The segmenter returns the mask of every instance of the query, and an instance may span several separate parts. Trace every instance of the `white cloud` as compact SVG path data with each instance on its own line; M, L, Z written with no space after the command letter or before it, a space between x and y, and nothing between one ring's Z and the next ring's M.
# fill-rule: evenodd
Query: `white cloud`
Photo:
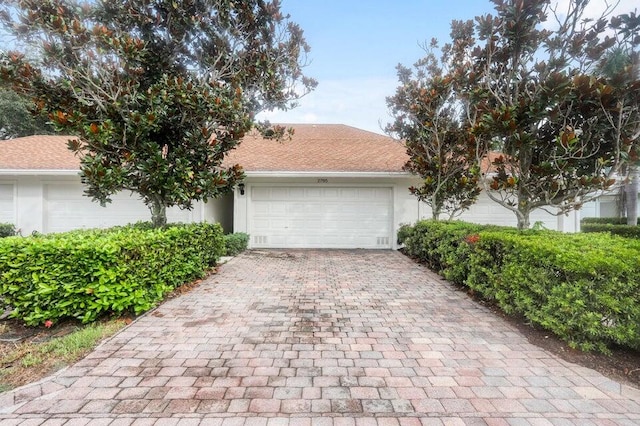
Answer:
M292 110L284 112L278 111L266 112L259 115L258 119L266 119L278 123L316 123L345 124L378 133L383 133L380 128L391 120L387 111L385 98L394 94L398 81L394 78L365 78L360 79L326 80L320 82L316 90L299 101L300 106Z

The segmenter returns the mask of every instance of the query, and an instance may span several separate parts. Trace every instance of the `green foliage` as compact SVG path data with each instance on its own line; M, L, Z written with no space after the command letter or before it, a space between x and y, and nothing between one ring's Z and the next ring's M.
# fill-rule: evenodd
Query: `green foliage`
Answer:
M603 232L630 238L640 238L640 227L636 226L627 226L627 218L595 218L583 218L581 221L581 231L586 233ZM640 225L640 220L638 220L638 224Z
M413 231L413 227L411 225L407 224L401 224L398 230L397 235L397 240L398 244L402 245L405 244L406 239L410 237L411 236Z
M608 5L600 16L587 18L590 0L570 0L564 8L555 8L550 0L492 0L496 12L465 21L454 20L451 25L451 42L444 45L439 60L430 52L416 64L416 79L407 68L400 67L402 86L389 106L404 106L394 111L399 127L412 129L406 136L409 145L434 139L439 144L446 139L447 131L436 131L440 120L442 130L447 130L447 120L464 122L457 128L472 134L455 138L476 145L468 150L444 151L447 161L465 157L467 165L474 164L484 178L478 180L490 198L515 214L520 229L529 229L531 212L541 207L563 213L578 208L601 192L611 190L617 176L623 175L625 167L637 161L639 152L637 135L640 130L640 79L632 70L637 69L640 41L640 19L635 12L613 16L615 4ZM423 194L431 194L439 183L436 173L442 173L443 154L423 150L409 153L419 170L432 171ZM605 53L614 47L622 49L629 58L628 66L619 67L609 75L594 76L593 72L607 59ZM442 121L438 108L449 110ZM552 22L555 31L548 30L547 22Z
M581 219L581 226L589 224L601 224L622 225L626 225L627 221L627 218L611 217L588 217ZM640 224L640 218L637 223Z
M632 238L640 238L640 227L636 226L629 226L625 224L618 225L618 224L589 223L583 223L581 226L581 231L585 233L595 233L604 232L625 237Z
M16 235L16 232L15 225L8 223L0 223L0 238L2 238Z
M52 126L48 125L43 117L33 115L31 111L35 110L35 105L22 97L12 90L2 89L0 92L0 139L9 139L38 134L51 134L54 130Z
M91 230L24 238L13 237L0 240L0 298L14 310L12 316L23 320L30 325L41 324L48 320L55 322L63 318L75 318L88 323L107 313L132 311L138 314L151 308L168 292L186 282L202 276L208 268L214 265L223 253L224 245L222 230L219 224L188 224L155 229L145 229L146 225L114 228L107 230Z
M212 0L179 2L172 0L91 1L81 5L69 0L22 1L7 0L0 3L0 16L6 32L15 36L14 52L0 52L0 78L20 93L35 99L38 113L47 115L58 130L77 137L69 143L69 148L81 157L81 174L87 195L103 204L110 201L113 194L125 190L137 192L151 211L154 226L166 224L166 208L173 206L190 209L195 201L215 198L229 191L243 176L240 165L222 166L226 153L235 147L247 132L256 125L255 115L264 110L293 108L298 98L315 87L316 82L303 76L302 71L309 48L299 27L281 12L278 1L247 0L239 2ZM282 135L284 130L277 129L269 135Z
M396 66L400 85L396 90L396 94L385 99L395 121L385 127L385 131L402 140L405 144L409 158L403 169L423 178L421 186L409 188L411 193L431 207L433 220L438 220L441 213L448 213L450 219L460 214L475 202L480 192L479 181L480 173L473 160L476 155L476 143L468 128L460 118L455 104L454 79L443 74L440 63L434 54L430 52L427 56L417 63L412 70L401 65ZM432 48L438 47L434 41Z
M536 231L518 232L513 229L454 222L442 222L420 221L414 227L410 237L405 240L407 253L416 257L453 282L467 286L498 305L507 313L522 315L532 322L550 330L576 347L586 350L595 349L606 353L612 343L640 350L640 241L603 234L564 234L551 231Z
M241 253L247 249L249 241L249 235L245 233L237 232L239 233L228 234L224 236L225 252L226 256L235 256Z

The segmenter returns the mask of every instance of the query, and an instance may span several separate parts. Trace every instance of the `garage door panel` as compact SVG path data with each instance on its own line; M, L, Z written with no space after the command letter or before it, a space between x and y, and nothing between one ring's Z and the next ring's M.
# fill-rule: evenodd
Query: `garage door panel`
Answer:
M340 190L337 188L326 188L323 195L325 199L338 199L340 196Z
M311 200L316 199L320 199L323 195L323 190L319 188L308 188L305 194L306 198L310 199Z
M370 188L336 187L317 188L313 187L253 187L251 193L252 212L250 218L250 230L253 247L330 248L391 248L392 188Z

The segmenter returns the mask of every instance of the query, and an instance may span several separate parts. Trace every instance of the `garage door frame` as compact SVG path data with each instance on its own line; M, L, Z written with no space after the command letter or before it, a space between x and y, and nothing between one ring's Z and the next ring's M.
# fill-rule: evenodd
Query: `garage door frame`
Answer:
M275 183L262 182L258 183L250 183L246 184L245 192L246 202L246 228L249 235L253 238L252 220L254 212L252 193L253 189L258 187L265 188L275 188L273 187L285 188L382 188L390 190L390 198L389 203L390 214L388 220L389 233L388 238L388 243L379 247L379 249L392 249L394 246L394 241L395 205L396 190L395 185L387 183L374 184L366 183L320 183L316 184L308 182L304 183L291 183L281 182ZM251 237L249 247L253 249L253 239Z

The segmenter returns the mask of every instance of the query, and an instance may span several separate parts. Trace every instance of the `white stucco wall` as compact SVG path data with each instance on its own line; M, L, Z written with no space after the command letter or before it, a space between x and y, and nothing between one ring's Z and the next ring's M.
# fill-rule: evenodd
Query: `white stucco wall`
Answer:
M63 174L56 174L0 176L0 222L13 222L23 235L28 235L35 231L44 233L86 228L100 228L150 220L150 211L136 195L122 192L113 196L113 202L104 207L84 196L80 178L75 173ZM167 212L168 222L192 222L205 220L211 222L215 221L214 211L208 208L202 203L196 203L191 211L171 207ZM14 197L9 201L7 194L13 190Z
M249 227L251 208L249 195L253 186L275 185L310 186L314 185L337 186L370 186L391 187L393 191L393 240L400 225L415 223L418 219L431 219L431 211L429 206L418 201L414 196L410 194L408 188L419 183L418 179L405 176L362 176L342 177L338 174L326 175L319 174L307 176L301 175L279 176L265 175L249 175L245 181L245 194L241 195L238 187L234 193L234 209L233 226L234 232L250 232ZM486 193L481 193L478 202L456 219L471 222L485 224L492 224L517 227L517 221L514 213L491 200ZM567 215L555 216L543 210L537 210L531 214L531 224L539 223L547 229L569 232L579 232L580 212L572 212ZM398 248L394 240L393 248Z
M0 176L0 222L14 223L24 236L34 231L43 232L52 232L70 229L113 226L150 219L150 214L146 206L134 196L122 193L116 196L113 203L104 208L82 196L82 186L76 173L61 174L57 173L36 175L20 174ZM345 175L338 173L328 174L294 174L279 176L273 174L249 175L245 181L245 195L241 195L237 187L233 194L205 203L196 203L192 211L184 211L176 208L168 209L168 220L176 222L189 222L196 221L221 222L226 232L247 232L250 210L248 193L253 185L346 186L391 188L393 200L392 237L395 245L395 234L400 225L413 223L420 219L431 217L430 208L409 193L409 186L418 184L419 180L405 175L391 174ZM515 214L490 200L482 193L478 202L458 219L479 223L490 223L508 226L516 226ZM547 228L572 232L579 231L579 219L589 212L602 216L600 209L607 200L585 205L581 212L557 217L542 211L534 213L531 218L532 224L539 221Z
M495 202L483 191L478 198L477 202L455 219L474 223L516 227L517 225L517 219L515 213ZM530 220L531 225L540 224L546 229L555 230L566 232L579 232L579 213L575 212L559 216L551 214L541 209L539 209L531 213ZM431 208L424 203L420 203L420 211L419 215L420 219L431 219L432 215ZM443 214L440 219L448 219Z

